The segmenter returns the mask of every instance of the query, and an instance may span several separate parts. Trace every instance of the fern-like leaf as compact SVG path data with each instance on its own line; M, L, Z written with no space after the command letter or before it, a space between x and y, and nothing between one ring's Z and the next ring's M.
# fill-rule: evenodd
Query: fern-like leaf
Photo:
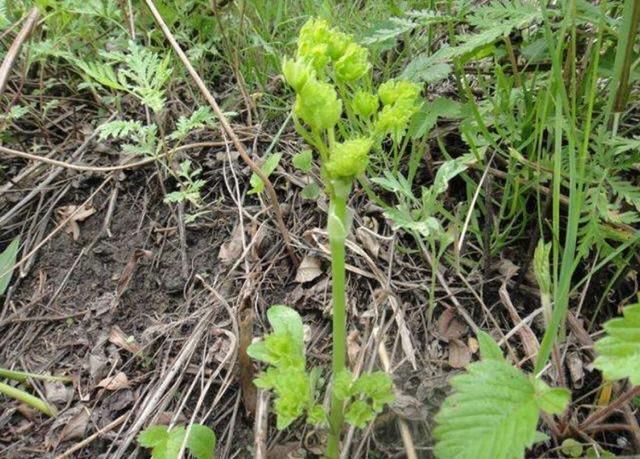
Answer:
M437 426L433 432L436 439L435 453L437 458L478 459L514 459L523 457L525 449L531 446L538 437L536 430L540 411L555 413L563 411L569 400L569 392L563 389L552 389L540 380L524 374L505 360L496 344L488 334L481 332L478 334L483 360L469 365L466 373L452 378L450 382L455 392L446 399L436 418Z
M608 380L615 380L627 378L635 385L640 385L640 367L638 363L640 359L640 303L625 307L623 311L623 317L614 318L603 324L607 335L595 343L595 349L598 355L593 365L604 373L604 377Z

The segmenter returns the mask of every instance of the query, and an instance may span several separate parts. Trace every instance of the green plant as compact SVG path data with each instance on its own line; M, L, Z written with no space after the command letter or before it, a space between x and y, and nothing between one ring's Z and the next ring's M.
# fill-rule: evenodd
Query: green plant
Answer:
M214 432L207 426L200 424L192 424L186 427L184 426L174 426L170 428L163 425L154 425L150 426L138 435L138 443L143 447L151 449L151 454L153 459L177 459L181 457L180 452L185 448L189 451L192 457L196 459L214 459L216 443L216 437Z
M594 362L594 366L603 372L605 378L610 381L628 378L633 385L640 386L640 368L638 364L638 356L640 352L640 304L634 304L624 308L622 317L612 319L605 323L603 327L607 335L597 341L595 347L598 356Z
M394 147L394 161L398 160L398 145L403 141L413 115L419 110L420 86L404 80L388 80L375 89L367 50L355 42L351 36L330 27L325 20L311 19L300 30L296 58L284 58L282 68L286 82L294 89L296 96L293 117L297 131L319 156L322 182L330 201L327 225L331 254L333 317L333 336L331 406L328 417L329 433L326 456L337 459L343 420L361 428L374 418L393 397L391 379L382 372L362 375L356 381L346 367L346 312L345 241L350 229L350 219L347 203L354 179L363 178L368 166L372 148L382 152L382 143L388 139ZM278 398L275 403L280 429L305 412L309 421L316 423L322 410L315 402L316 371L305 372L301 322L298 318L295 333L280 323L280 315L298 316L292 311L279 306L269 310L274 333L251 348L251 355L273 366L255 382L262 387L274 389ZM296 167L310 170L310 154L305 153L295 159ZM290 382L294 376L299 383L297 389ZM382 162L387 162L383 155L378 155Z

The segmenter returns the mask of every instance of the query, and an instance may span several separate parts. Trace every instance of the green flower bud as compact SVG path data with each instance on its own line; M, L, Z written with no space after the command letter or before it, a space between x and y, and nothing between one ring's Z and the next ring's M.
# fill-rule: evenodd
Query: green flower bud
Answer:
M350 43L347 47L342 56L335 64L334 67L337 78L343 81L348 82L356 80L364 76L369 70L371 66L369 62L367 49L355 43Z
M328 24L325 20L313 19L309 19L300 30L298 42L298 56L311 63L317 71L321 71L330 60L329 51L329 44L331 40L332 31Z
M377 135L383 137L390 133L394 142L399 143L403 136L408 126L410 119L416 112L418 107L415 102L405 99L401 99L396 101L393 105L385 105L380 112L375 124L374 130Z
M404 80L397 81L392 79L380 85L378 92L380 99L384 105L390 105L399 100L407 100L413 103L417 100L421 89L420 85Z
M379 100L378 96L369 92L361 90L358 90L354 96L353 103L353 107L355 114L361 117L366 119L370 117L378 110L379 104Z
M314 78L310 78L300 91L296 99L295 110L296 115L300 118L313 129L319 131L332 128L336 125L340 118L342 113L342 101L338 99L337 94L334 88L331 84L325 82L321 82Z
M282 66L282 72L287 83L297 92L299 92L313 74L312 68L306 63L300 59L293 60L285 57Z
M352 36L338 31L333 30L330 36L328 44L328 54L333 61L336 61L342 57L345 52L347 48L353 41Z
M340 143L335 144L330 152L330 158L326 165L326 169L330 177L337 178L352 178L365 172L368 162L369 153L373 144L373 140L369 138L356 138Z

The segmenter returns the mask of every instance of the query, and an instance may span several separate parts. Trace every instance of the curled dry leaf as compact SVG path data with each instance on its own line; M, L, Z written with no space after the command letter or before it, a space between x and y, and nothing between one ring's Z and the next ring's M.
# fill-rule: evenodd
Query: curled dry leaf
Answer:
M64 230L67 234L71 234L74 240L78 240L80 233L80 229L78 223L83 221L96 212L96 210L89 204L85 204L84 206L68 205L57 208L55 212L59 221L63 221L69 219L66 224Z
M110 343L133 354L137 354L141 349L140 345L137 344L133 336L128 336L116 325L111 328L108 339Z
M360 343L360 334L358 330L352 330L347 337L347 351L348 359L349 363L352 368L355 366L361 348Z
M299 266L296 274L295 281L299 283L303 283L311 281L317 278L322 274L321 265L320 259L316 257L310 256L305 256L301 262Z
M221 245L218 256L218 259L225 265L230 265L236 262L242 254L243 250L243 234L241 225L237 225L234 229L229 240Z
M130 386L128 378L123 372L119 372L114 375L105 378L96 385L109 391L115 391L126 388L129 388Z
M448 362L451 367L457 369L464 368L470 363L471 359L472 353L468 346L462 341L458 339L451 339L449 342L449 360Z
M438 320L437 329L440 336L445 341L460 339L467 333L468 329L467 325L456 317L455 312L451 309L445 309Z
M71 398L72 394L72 390L68 390L64 383L60 381L45 381L44 385L45 395L46 399L50 402L54 404L65 404Z
M427 419L428 411L425 405L416 398L404 393L396 392L394 401L390 405L390 409L400 417L412 421L424 421Z
M361 243L363 247L372 257L377 258L379 255L380 249L380 245L377 239L368 231L362 227L358 227L356 230L356 236L357 240Z

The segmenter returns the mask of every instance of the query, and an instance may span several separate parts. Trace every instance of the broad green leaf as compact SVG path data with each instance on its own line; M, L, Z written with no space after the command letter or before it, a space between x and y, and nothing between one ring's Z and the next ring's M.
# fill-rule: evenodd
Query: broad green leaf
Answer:
M293 337L295 342L303 345L304 339L304 331L302 319L296 310L284 305L275 305L270 307L267 313L267 317L273 329L276 334L289 334Z
M528 377L505 361L496 360L494 358L469 365L466 373L454 377L450 380L454 391L445 401L435 419L437 424L434 433L436 439L435 456L442 459L454 458L459 459L518 459L524 457L524 451L535 442L539 411L536 402L534 385Z
M20 242L19 238L14 239L0 255L0 295L3 295L7 289L12 276L13 270L16 260Z
M193 424L190 428L189 435L187 443L187 447L193 456L197 459L213 459L215 454L216 440L215 433L209 427L199 424Z
M315 200L319 197L320 193L320 188L316 182L310 182L304 187L300 194L301 197L308 200Z
M164 426L151 426L138 436L138 441L140 445L152 449L152 459L177 459L180 450L185 437L186 431L184 426L177 426L169 430Z
M640 385L640 367L639 363L640 349L640 304L635 304L624 308L622 317L612 319L604 324L605 337L596 342L595 347L598 356L594 362L594 366L603 372L605 378L610 381L627 378L635 385Z
M536 403L540 410L550 414L560 414L565 410L571 399L571 393L567 389L561 388L552 388L550 387L540 379L535 379L534 383L536 391Z
M311 150L307 149L300 152L294 155L292 160L292 164L298 169L303 172L308 173L312 170L312 165L313 155Z
M479 345L481 358L484 360L491 360L504 361L504 357L502 352L499 346L489 334L481 330L478 330L477 337Z
M277 167L282 156L282 153L275 153L268 156L260 167L260 170L268 177ZM261 193L264 189L265 185L260 177L254 173L253 173L250 179L250 183L252 187L248 194L254 194Z

